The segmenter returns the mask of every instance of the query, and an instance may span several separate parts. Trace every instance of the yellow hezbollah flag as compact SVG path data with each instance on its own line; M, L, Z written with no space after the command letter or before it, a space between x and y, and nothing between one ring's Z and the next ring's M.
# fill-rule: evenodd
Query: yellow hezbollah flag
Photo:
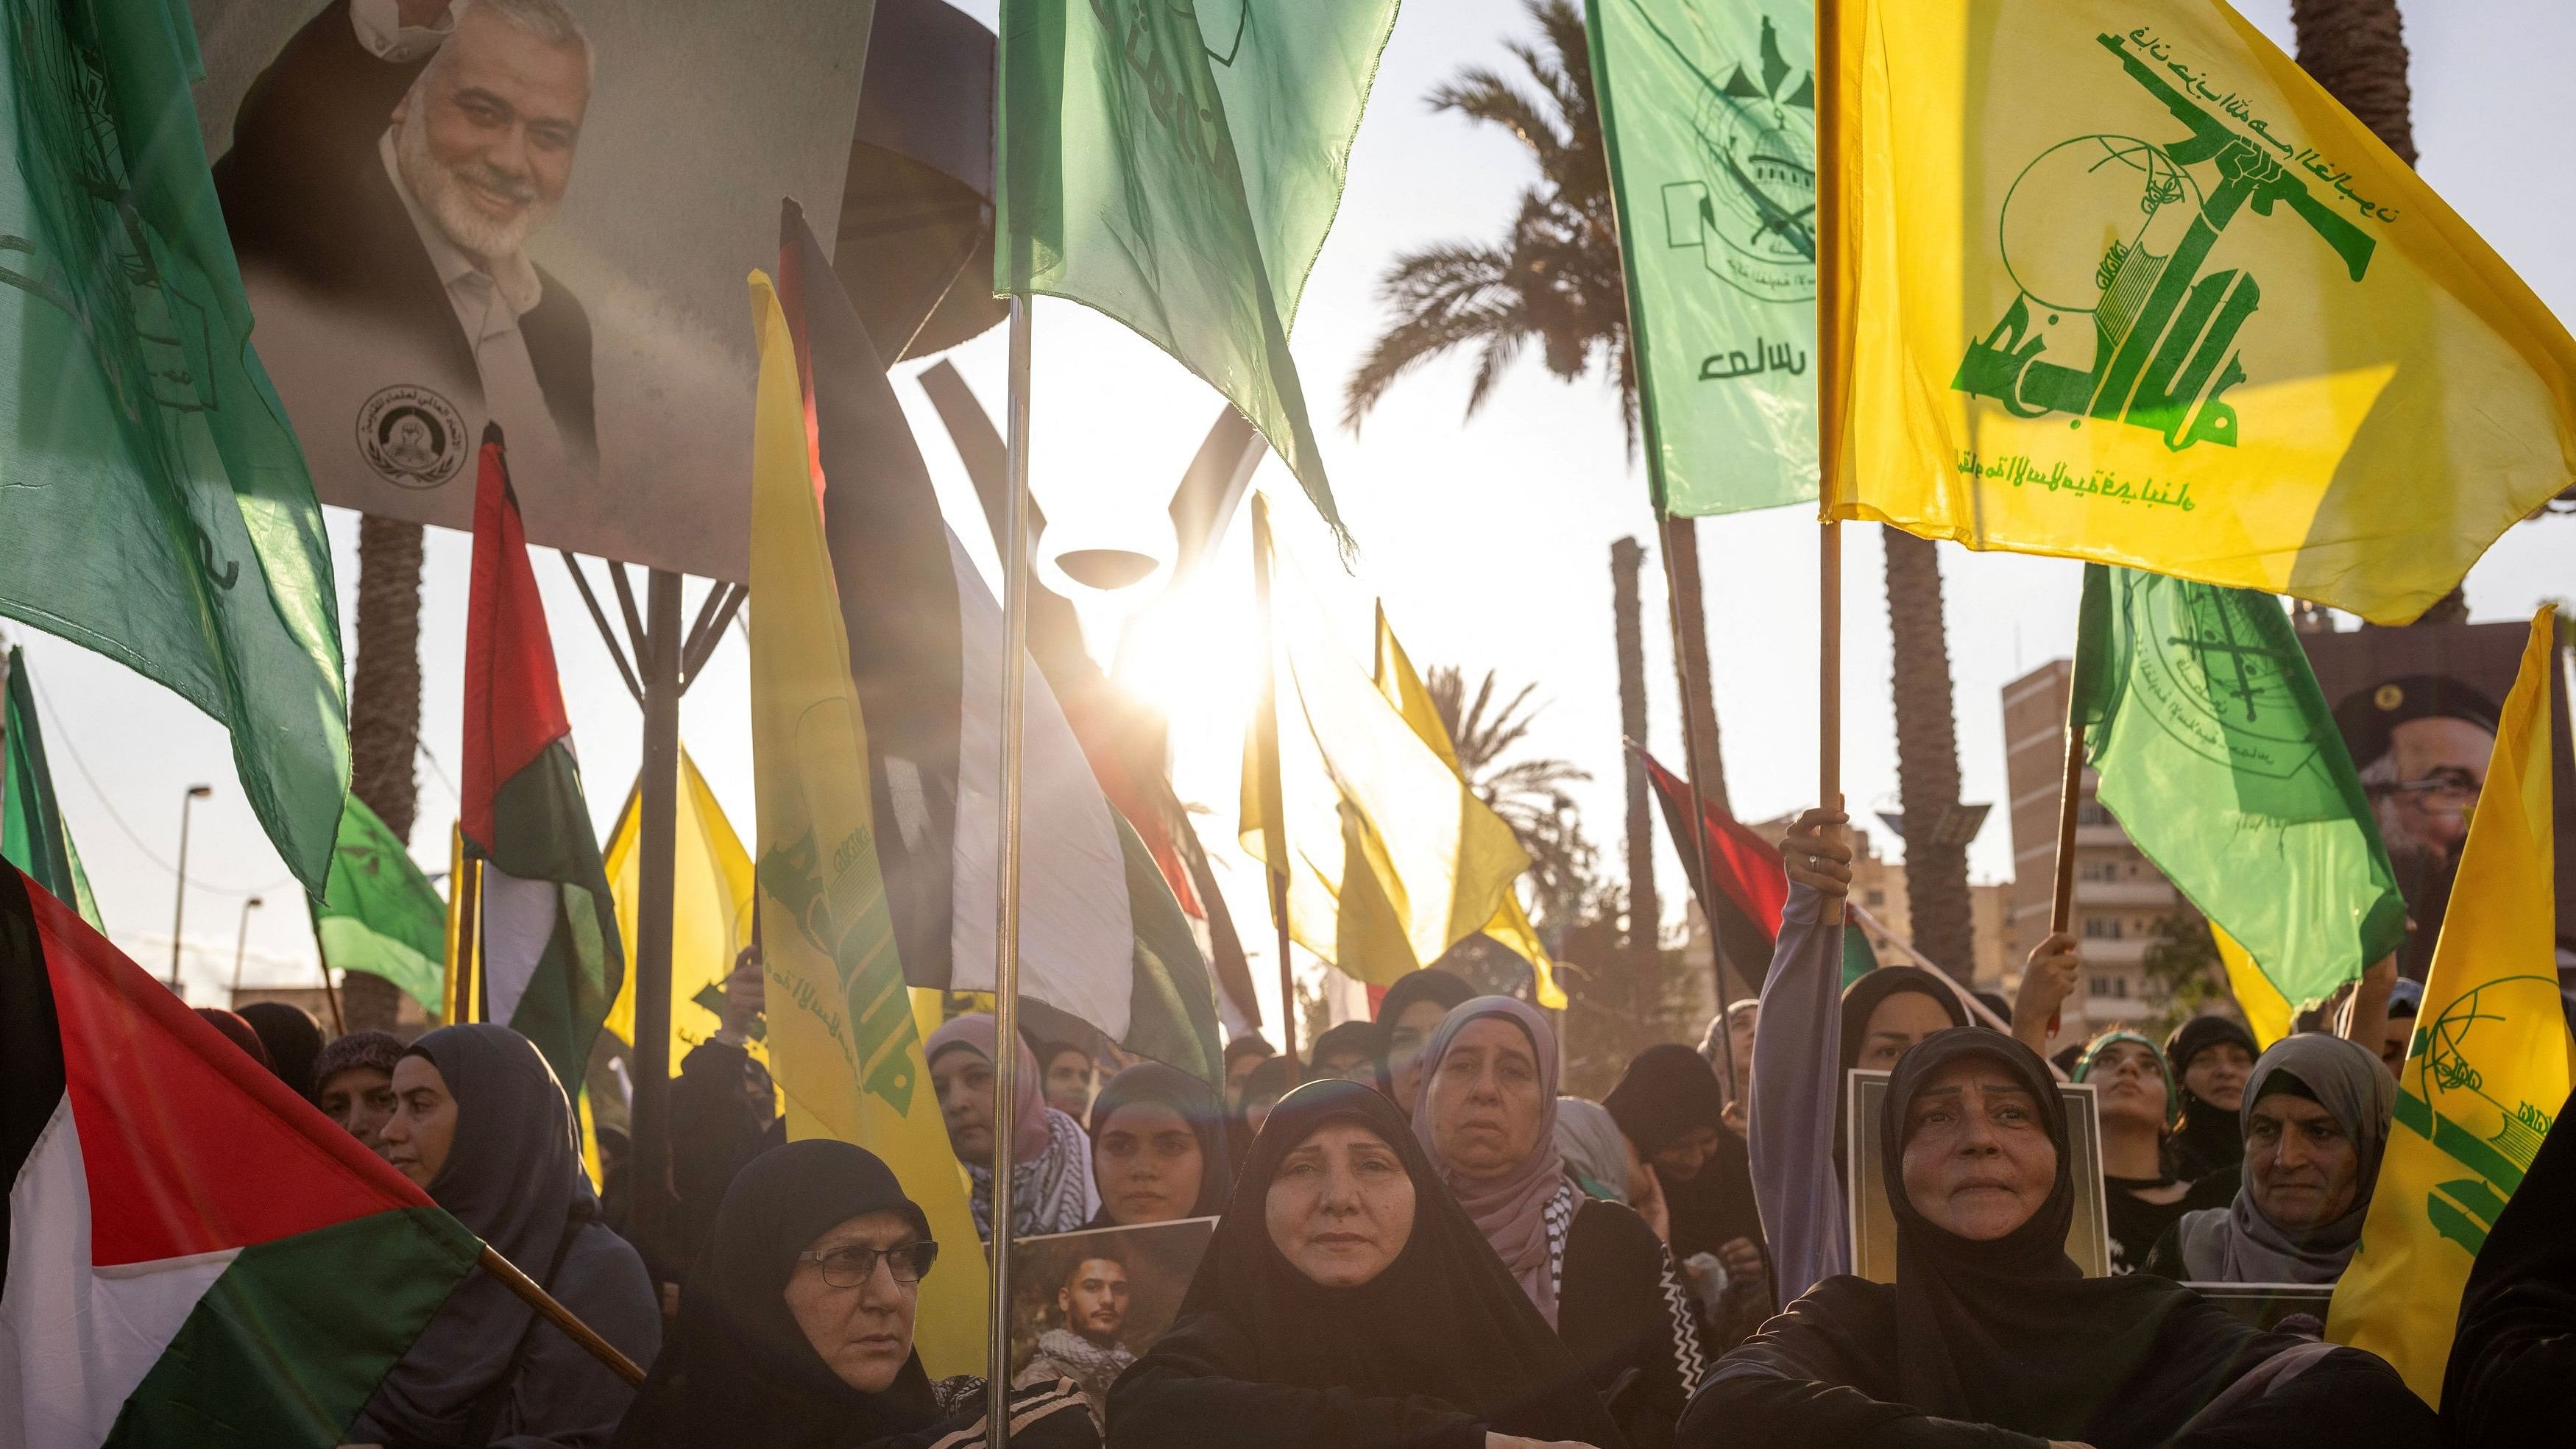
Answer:
M2502 709L2491 762L2471 821L2400 1083L2395 1119L2358 1250L2333 1294L2327 1338L2375 1352L2396 1366L2419 1396L2437 1407L2465 1280L2494 1220L2521 1182L2568 1093L2576 1050L2565 1021L2556 977L2549 697L2555 609L2545 605L2534 619L2518 678Z
M1383 985L1421 966L1494 919L1529 860L1507 822L1486 805L1324 631L1312 600L1296 589L1284 608L1273 610L1275 700L1247 741L1240 835L1244 848L1276 873L1284 855L1290 936L1350 976ZM1257 568L1272 569L1267 529L1256 524Z
M1983 548L2064 555L2321 601L2387 624L2408 621L2455 585L2493 540L2576 477L2576 342L2514 273L2412 171L2260 34L2219 0L1827 0L1822 56L1828 100L1822 163L1827 511Z
M1412 663L1393 634L1381 604L1377 611L1375 682L1382 693L1421 740L1439 754L1461 781L1467 779L1448 731ZM1567 998L1553 977L1552 962L1514 891L1507 888L1500 907L1480 932L1531 964L1537 1005L1561 1011L1567 1007Z
M933 1377L978 1371L986 1360L987 1270L968 1209L964 1172L953 1154L930 1081L910 998L898 961L873 836L865 734L808 456L802 399L790 333L768 276L751 276L751 305L760 358L752 467L751 590L751 689L757 805L757 877L767 989L768 1047L793 1138L828 1137L859 1144L884 1159L925 1213L944 1255L922 1285L915 1344Z
M738 954L752 942L753 863L701 773L684 749L680 751L671 932L670 1072L676 1074L686 1053L721 1027L725 984ZM638 940L636 922L640 852L640 777L613 827L603 858L623 941ZM630 1044L634 1037L634 973L630 972L607 1016L604 1028ZM755 1059L768 1063L764 1025L755 1022L745 1047Z
M2259 1047L2266 1049L2291 1032L2297 1013L2244 947L2231 937L2213 920L2209 925L2232 992Z

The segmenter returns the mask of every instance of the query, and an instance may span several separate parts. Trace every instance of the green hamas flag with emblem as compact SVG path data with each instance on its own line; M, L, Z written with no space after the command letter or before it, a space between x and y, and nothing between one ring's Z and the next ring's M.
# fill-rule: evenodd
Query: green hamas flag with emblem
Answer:
M230 729L240 783L284 863L310 889L319 889L327 869L349 765L335 592L324 525L300 451L250 343L252 325L187 90L201 67L184 5L7 0L0 195L0 341L11 358L0 431L0 611L110 657L169 687Z
M2241 946L2294 1009L2316 1003L2402 944L2406 914L2364 790L2286 614L2275 596L2097 565L2087 567L2075 671L2073 716L2087 727L2087 760L2099 774L2098 797L2145 855L2218 927Z
M402 844L373 811L353 794L348 799L323 898L313 911L315 935L326 968L370 973L392 982L434 1014L442 1008L446 905Z
M104 930L86 875L57 803L23 650L13 646L0 664L0 674L5 676L5 709L0 709L0 857L15 865L59 899L73 905L92 929Z
M1344 538L1287 340L1303 287L1340 202L1350 146L1398 5L1391 0L1006 0L1001 11L1002 94L995 292L1062 296L1100 310L1167 351L1234 403L1288 465L1335 533Z
M1817 116L1812 6L1792 0L1591 0L1590 52L1617 213L1653 500L1665 514L1702 517L1816 499L1818 463L1815 357Z

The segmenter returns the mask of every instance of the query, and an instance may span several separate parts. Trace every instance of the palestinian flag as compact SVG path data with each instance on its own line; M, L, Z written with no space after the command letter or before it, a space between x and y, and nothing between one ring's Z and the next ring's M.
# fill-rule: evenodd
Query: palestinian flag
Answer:
M1631 741L1651 783L1705 919L1711 922L1720 953L1749 991L1759 994L1776 944L1789 888L1780 850L1704 795L1700 839L1705 843L1707 878L1701 877L1701 850L1692 837L1690 785ZM1843 976L1845 984L1878 964L1865 932L1846 913Z
M7 1173L6 1262L0 1269L0 1443L32 1449L94 1449L95 1445L330 1446L479 1257L483 1245L422 1192L302 1100L16 868L0 868L0 1171Z
M573 751L549 634L497 425L487 425L479 457L464 688L463 783L459 825L466 859L481 862L476 898L480 969L475 1000L458 1017L505 1023L536 1043L560 1082L583 1081L592 1045L625 978L624 960L611 892Z
M877 845L900 958L911 986L989 992L993 988L1000 805L999 752L1004 623L1001 608L946 519L886 368L798 209L790 202L782 225L781 300L800 361L831 558L867 735ZM1047 1021L1051 1009L1135 1051L1213 1080L1220 1067L1210 970L1162 869L1132 823L1115 808L1045 674L1025 658L1020 985L1040 1034L1071 1028Z

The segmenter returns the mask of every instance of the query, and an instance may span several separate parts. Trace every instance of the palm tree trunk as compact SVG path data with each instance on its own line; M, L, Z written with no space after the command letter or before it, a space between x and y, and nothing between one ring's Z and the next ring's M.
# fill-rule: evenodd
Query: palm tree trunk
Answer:
M1654 877L1652 805L1645 770L1634 752L1623 748L1626 788L1626 835L1629 925L1627 946L1631 964L1643 981L1659 977L1658 943L1660 908ZM1621 538L1611 545L1616 649L1619 674L1622 733L1626 739L1645 741L1648 727L1642 636L1640 573L1645 550L1632 538Z
M1706 777L1696 781L1704 798L1732 815L1722 764L1719 728L1715 709L1695 518L1667 518L1662 525L1668 586L1676 608L1674 653L1686 735L1691 747L1685 754L1685 764L1695 760L1697 770Z
M1885 576L1894 657L1893 678L1907 890L1915 947L1963 981L1973 970L1973 921L1966 866L1966 841L1946 845L1937 840L1945 821L1957 812L1960 784L1955 735L1952 679L1947 655L1941 575L1935 543L1893 528L1884 528Z
M360 520L355 663L352 673L350 712L351 788L398 839L409 840L417 811L415 764L420 729L419 598L423 559L423 526L368 515ZM350 973L341 986L345 1021L350 1030L394 1028L400 991L388 981L368 973Z
M2397 0L2291 0L2298 64L2411 167L2418 161L2411 128L2411 90L2408 77L2409 56ZM2418 625L2466 624L2468 612L2463 591L2456 586L2418 617Z

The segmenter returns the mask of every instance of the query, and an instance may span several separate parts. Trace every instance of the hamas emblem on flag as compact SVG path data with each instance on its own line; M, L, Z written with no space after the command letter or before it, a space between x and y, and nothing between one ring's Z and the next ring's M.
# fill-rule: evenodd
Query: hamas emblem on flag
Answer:
M2133 635L2146 652L2131 685L2161 729L2195 752L2238 771L2241 789L2260 779L2289 779L2307 768L2317 751L2309 719L2294 691L2291 655L2297 646L2277 647L2238 612L2239 598L2214 587L2123 573L2114 576L2126 596L2123 608L2139 612ZM2263 802L2250 790L2244 807L2257 812ZM2276 607L2265 597L2257 606Z
M2176 452L2204 443L2235 447L2239 420L2224 394L2248 379L2234 340L2263 301L2257 278L2235 267L2202 272L2220 236L2244 209L2284 225L2283 205L2331 247L2356 283L2366 275L2375 240L2328 201L2354 202L2362 214L2389 221L2396 214L2355 196L2321 156L2277 138L2239 95L2214 92L2144 26L2127 34L2097 37L2131 79L2168 110L2189 135L2165 142L2108 134L2080 136L2051 146L2025 168L2005 197L1998 228L1998 250L2020 294L1987 337L1970 343L1951 387L1996 402L2020 419L2067 413L2078 428L2087 417L2153 429ZM2069 357L2092 351L2089 366L2043 360L2054 342Z
M1758 78L1740 64L1722 86L1707 77L1693 122L1702 175L1662 187L1667 246L1675 250L1697 250L1708 273L1757 300L1772 303L1806 303L1816 296L1815 239L1817 122L1813 71L1792 81L1793 69L1781 52L1773 22L1766 16L1761 24ZM1721 367L1715 373L1703 366L1702 379L1741 375Z

